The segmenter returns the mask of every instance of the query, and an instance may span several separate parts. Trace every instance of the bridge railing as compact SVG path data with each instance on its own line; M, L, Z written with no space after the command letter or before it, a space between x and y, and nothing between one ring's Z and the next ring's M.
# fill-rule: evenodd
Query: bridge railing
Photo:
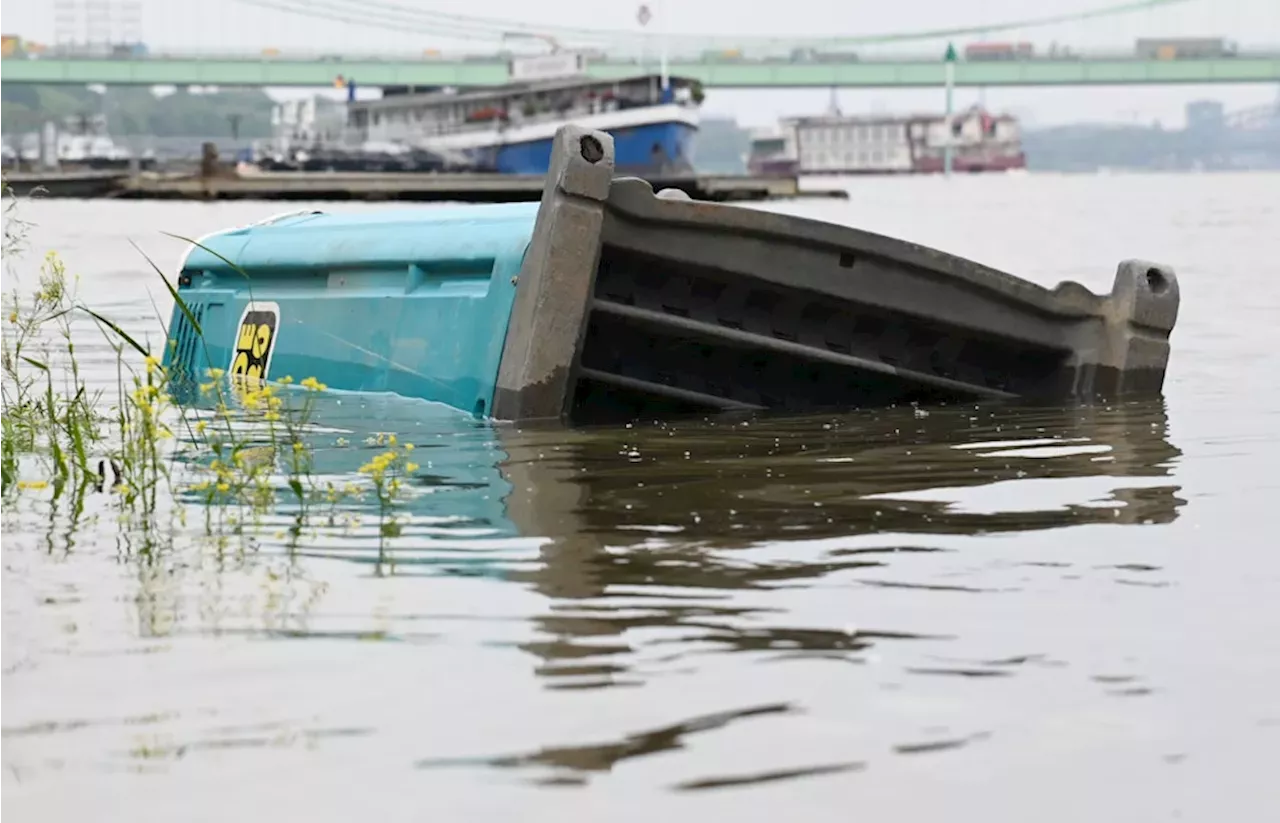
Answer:
M17 52L4 56L5 60L27 59L124 62L139 61L166 61L330 63L337 67L347 64L429 62L493 64L529 54L513 52L468 53L435 51L367 54L312 50L306 51L279 51L271 49L258 52L217 50L151 50L144 54L115 54L86 50L50 48L37 54ZM941 62L941 51L899 50L879 48L851 48L837 52L753 52L733 50L670 52L669 62L683 64L807 64ZM1078 49L1061 44L1036 49L1030 55L984 56L981 62L1058 62L1124 60L1150 60L1150 56L1140 55L1134 46ZM657 53L614 51L594 54L585 49L589 62L617 65L658 65ZM1280 58L1280 44L1241 47L1217 58ZM977 63L980 58L965 56L962 49L959 59ZM1176 57L1182 60L1204 59L1196 57Z

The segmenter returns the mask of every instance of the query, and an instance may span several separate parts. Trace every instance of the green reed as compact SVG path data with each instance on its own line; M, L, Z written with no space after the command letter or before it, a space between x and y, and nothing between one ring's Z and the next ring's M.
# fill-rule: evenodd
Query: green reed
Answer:
M3 445L0 449L0 482L5 493L12 488L42 488L52 483L58 495L67 485L78 486L97 473L90 464L89 454L102 439L103 417L96 411L98 396L88 392L80 373L71 332L74 295L68 284L65 269L55 254L46 255L40 270L39 284L25 307L17 294L4 296L4 309L9 326L0 351L0 369L3 373ZM19 481L19 460L22 455L41 453L45 458L44 479ZM67 363L65 370L66 385L55 389L55 357L64 357Z
M395 436L377 435L370 445L387 447L359 469L362 482L337 486L316 480L314 447L306 435L314 419L316 398L328 388L311 376L296 382L289 375L272 382L230 377L212 368L198 387L199 405L176 402L178 382L157 355L108 318L80 302L60 258L51 251L42 262L37 289L25 296L16 290L3 296L7 326L0 360L3 370L0 457L3 495L49 489L54 500L67 493L80 502L87 489L115 494L122 518L137 530L154 531L162 511L182 508L169 505L182 498L202 503L207 533L240 532L287 502L293 510L292 538L297 539L319 505L328 510L319 520L334 525L339 504L373 494L378 508L380 544L400 533L395 509L402 496L405 476L418 468L409 460L412 444L398 444ZM102 393L88 391L78 363L70 326L75 316L93 320L107 340L116 358L116 398L105 410ZM163 272L147 258L197 335L208 361L203 328ZM5 239L6 257L12 260L8 222ZM166 347L177 346L166 333Z

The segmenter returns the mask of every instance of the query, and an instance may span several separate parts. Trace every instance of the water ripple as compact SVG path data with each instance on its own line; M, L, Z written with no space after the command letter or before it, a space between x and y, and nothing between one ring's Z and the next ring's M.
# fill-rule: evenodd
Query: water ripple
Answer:
M1084 408L960 405L789 418L734 415L575 430L485 424L426 403L326 393L311 432L320 482L357 483L375 430L415 444L420 460L394 534L382 533L373 502L349 500L306 518L285 502L260 519L209 528L195 496L163 502L162 530L139 532L108 490L51 502L47 493L24 494L3 505L4 810L29 819L80 819L110 813L129 820L308 818L570 819L591 802L619 819L845 819L855 797L858 814L906 820L952 818L960 807L1000 820L1245 819L1264 807L1280 714L1280 624L1274 604L1280 557L1272 548L1280 397L1266 367L1280 295L1258 238L1276 236L1273 178L1153 176L859 183L848 203L777 204L933 243L1048 282L1074 276L1105 289L1120 257L1142 253L1179 264L1185 296L1164 400ZM169 307L124 236L148 225L191 236L277 212L269 203L161 204L37 203L35 247L64 249L86 300L152 342ZM108 407L116 389L115 354L91 323L76 322L81 363Z

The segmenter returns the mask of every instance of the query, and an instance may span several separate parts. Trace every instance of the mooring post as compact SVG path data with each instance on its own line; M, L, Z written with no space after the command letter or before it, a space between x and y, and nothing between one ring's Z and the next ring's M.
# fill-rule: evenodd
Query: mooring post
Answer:
M614 144L610 134L567 124L557 131L532 238L522 263L497 380L491 416L499 420L556 419L566 414L570 382L583 335L599 259L605 202L608 198L614 167Z
M201 178L203 193L206 198L212 198L216 193L214 179L217 175L219 158L216 144L212 142L206 142L202 144L201 166Z
M40 136L39 165L46 170L57 170L59 166L59 159L57 147L58 128L53 121L46 121L43 125Z

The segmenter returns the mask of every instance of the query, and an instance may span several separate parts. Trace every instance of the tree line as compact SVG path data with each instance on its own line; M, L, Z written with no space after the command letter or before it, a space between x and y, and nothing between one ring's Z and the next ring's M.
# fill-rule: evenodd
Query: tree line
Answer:
M159 95L144 87L112 87L101 93L85 87L61 85L5 84L0 89L2 108L0 119L5 137L37 131L50 119L62 124L66 118L106 114L108 132L114 136L139 135L255 138L270 136L273 100L262 90L235 88L206 93L196 93L181 87L171 94Z

